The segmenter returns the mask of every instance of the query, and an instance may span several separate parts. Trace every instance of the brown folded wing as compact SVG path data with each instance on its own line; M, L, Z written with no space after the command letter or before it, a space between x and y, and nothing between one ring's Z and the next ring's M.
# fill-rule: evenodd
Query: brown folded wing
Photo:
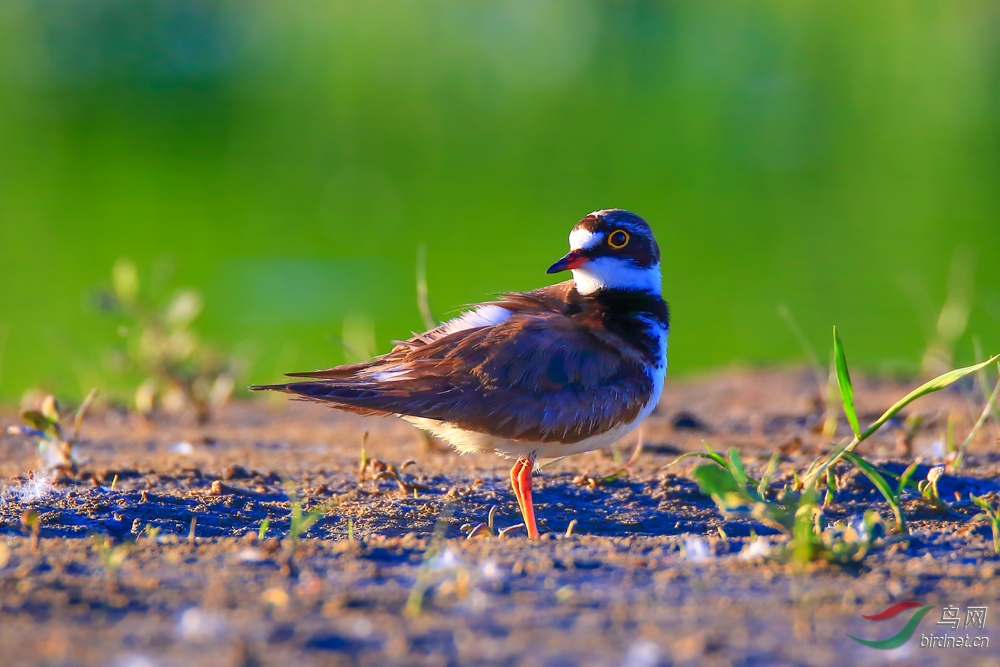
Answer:
M602 329L599 316L582 311L570 316L564 312L567 301L552 293L559 285L532 293L511 295L497 304L513 311L510 318L496 325L461 330L443 336L437 329L398 345L391 353L370 362L305 375L325 379L270 387L359 412L413 416L449 422L465 429L514 440L573 443L634 419L649 399L653 388L639 357L624 341Z

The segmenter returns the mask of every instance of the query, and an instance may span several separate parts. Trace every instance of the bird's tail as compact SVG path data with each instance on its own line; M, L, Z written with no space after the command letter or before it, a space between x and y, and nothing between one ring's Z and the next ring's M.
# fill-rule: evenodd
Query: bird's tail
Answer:
M374 404L379 402L380 395L376 388L355 383L308 381L265 385L254 385L250 387L251 391L277 391L294 395L303 399L326 403L336 408L367 415L385 415L394 413Z
M288 384L272 384L270 385L252 385L248 388L252 391L279 391L289 393Z

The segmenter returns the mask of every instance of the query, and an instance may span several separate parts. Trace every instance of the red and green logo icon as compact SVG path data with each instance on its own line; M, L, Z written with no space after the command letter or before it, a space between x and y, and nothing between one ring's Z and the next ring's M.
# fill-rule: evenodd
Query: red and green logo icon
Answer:
M908 641L913 635L917 627L926 614L932 609L934 605L924 605L915 601L905 601L894 604L878 614L862 616L867 620L874 621L883 621L893 618L910 609L919 608L919 611L915 612L901 630L895 634L885 639L876 641L862 639L849 634L848 637L861 644L875 649L886 650L896 649Z

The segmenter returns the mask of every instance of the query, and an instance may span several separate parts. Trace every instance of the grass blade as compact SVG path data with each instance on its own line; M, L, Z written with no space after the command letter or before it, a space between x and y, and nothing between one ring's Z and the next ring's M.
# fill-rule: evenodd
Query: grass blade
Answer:
M772 478L777 469L780 458L780 453L776 450L772 455L772 456L758 486L758 495L763 499L765 498Z
M844 442L837 446L820 466L803 477L803 486L811 487L817 480L818 476L825 472L827 468L839 461L841 457L873 434L890 419L915 400L923 396L943 389L966 376L1000 360L1000 354L973 366L954 370L932 379L911 392L891 407L863 433L856 436L851 442Z
M827 468L826 474L827 490L828 494L827 499L827 505L834 500L836 495L836 482L834 473L832 468Z
M824 366L814 348L803 330L787 305L782 303L777 306L777 312L785 321L791 332L798 342L804 353L808 362L816 377L817 386L822 396L827 384L827 378Z
M692 474L701 489L702 493L716 499L716 503L721 506L725 504L721 500L730 494L739 494L742 490L745 494L745 488L741 489L740 485L734 478L728 468L724 468L711 464L702 464L695 468Z
M922 460L918 458L906 468L900 477L897 490L897 495L902 495L906 488L910 483L911 478ZM915 485L911 485L915 488Z
M427 281L427 250L425 245L422 244L418 246L416 275L417 283L417 302L419 311L425 328L432 329L439 325L433 316L429 299L429 293Z
M846 416L855 435L860 435L860 427L854 404L854 392L852 383L850 378L845 354L842 343L836 328L834 326L834 344L835 362L839 386Z
M690 458L700 458L715 462L720 466L724 468L728 468L728 463L725 458L713 451L707 442L703 441L706 451L705 453L699 452L689 452L682 455L661 469L665 469L673 466L683 460Z
M92 405L98 394L98 390L94 387L89 393L77 411L74 421L73 441L78 441L83 420L87 412Z
M992 514L992 509L988 503L982 498L970 493L970 499L979 507L989 514Z
M862 458L850 452L845 452L843 456L865 474L882 494L893 511L900 532L907 533L904 515L899 503L899 499L883 476L870 464Z
M729 464L729 468L733 477L741 487L741 489L745 489L751 485L751 481L748 476L742 462L739 452L736 448L731 448L728 452Z
M976 423L966 439L958 449L958 454L953 467L960 468L963 462L966 449L971 443L984 424L997 400L1000 395L1000 378L998 378L998 382L989 396L982 412ZM1000 373L1000 365L998 365L998 373Z
M871 435L905 407L917 399L928 394L938 391L969 375L978 371L983 368L1000 360L1000 355L996 355L985 361L975 365L950 371L927 382L911 392L891 407L860 436L859 440L863 440Z
M987 378L985 371L981 369L977 373L977 383L980 387L984 400L988 399L989 393ZM977 363L981 362L984 356L981 340L978 336L973 336L973 344L975 359ZM1000 405L994 404L992 409L995 419L1000 423Z

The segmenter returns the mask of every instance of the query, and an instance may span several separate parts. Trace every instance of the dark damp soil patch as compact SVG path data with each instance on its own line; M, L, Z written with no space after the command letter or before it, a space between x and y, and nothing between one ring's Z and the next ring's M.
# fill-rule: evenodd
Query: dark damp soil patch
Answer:
M0 444L0 471L5 479L0 504L0 644L6 665L430 665L883 664L887 658L907 664L991 664L995 651L920 649L916 641L889 655L853 643L845 633L881 639L899 629L890 621L875 625L860 618L905 598L941 606L994 606L1000 614L999 564L987 526L968 524L968 495L998 493L998 427L990 422L974 445L965 469L944 475L938 487L957 513L944 516L912 496L903 502L913 531L909 540L883 546L856 567L817 564L804 568L743 557L754 536L774 536L775 531L753 520L724 520L688 476L693 463L660 469L681 453L702 449L703 439L717 451L738 446L748 467L759 473L776 447L784 452L775 483L780 485L830 446L818 434L824 416L809 374L792 372L734 372L669 386L663 403L647 424L645 452L629 476L596 483L618 467L610 452L579 455L547 466L537 478L535 505L545 536L535 544L521 537L464 539L463 527L483 522L494 505L498 529L519 522L504 461L491 456L461 457L429 444L407 425L391 420L363 420L307 404L238 403L205 428L182 420L137 420L115 413L95 413L85 425L80 479L56 481L26 474L38 468L33 442L8 436ZM865 445L864 456L898 475L917 456L924 459L914 478L923 479L936 461L949 413L958 419L956 433L971 426L977 394L962 386L911 406L929 425L904 449L900 423ZM872 508L889 517L885 502L867 478L843 470L837 500L826 509L830 519L851 519ZM361 434L368 429L368 454L396 466L415 458L402 476L419 487L415 497L390 479L357 481ZM289 481L307 509L323 506L330 510L303 534L291 564L279 541L290 529ZM858 382L859 405L881 407L904 393L902 384ZM41 527L37 548L22 530L22 514L36 509ZM920 631L942 634L933 610ZM1000 642L989 614L984 634ZM263 541L257 538L263 521L270 523ZM7 410L0 421L12 424L16 415Z

